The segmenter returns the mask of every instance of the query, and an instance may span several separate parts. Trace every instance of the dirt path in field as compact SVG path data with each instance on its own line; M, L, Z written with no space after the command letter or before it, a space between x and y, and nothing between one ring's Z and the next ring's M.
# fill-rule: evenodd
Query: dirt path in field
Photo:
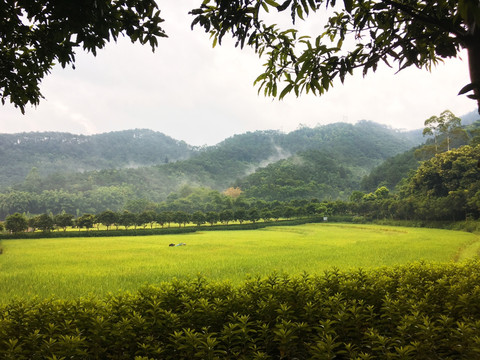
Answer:
M457 251L453 258L454 262L458 262L463 260L477 256L477 257L480 256L480 235L476 235L475 238L463 244Z

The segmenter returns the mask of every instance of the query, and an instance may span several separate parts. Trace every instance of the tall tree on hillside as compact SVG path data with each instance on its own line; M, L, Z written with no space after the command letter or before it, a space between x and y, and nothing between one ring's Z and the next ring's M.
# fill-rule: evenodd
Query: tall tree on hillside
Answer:
M445 110L438 116L433 116L428 119L424 122L425 127L423 131L424 136L428 135L434 137L435 153L439 152L438 151L438 139L441 135L445 137L447 146L447 152L450 148L451 137L455 134L465 133L461 128L461 119L457 117L449 110Z
M438 154L434 157L422 163L415 173L411 175L402 191L405 198L409 198L415 202L417 208L424 209L423 213L425 218L429 216L433 218L454 220L465 219L466 213L473 213L476 219L480 213L480 209L476 206L480 191L480 169L477 165L480 158L480 145L473 147L467 145L450 151Z
M374 192L376 199L385 199L389 197L390 196L390 192L388 188L386 186L382 186L378 188Z
M224 36L230 33L236 41L236 46L250 46L261 56L267 57L264 72L255 80L266 95L282 98L292 90L298 97L301 92L322 94L331 87L335 78L339 78L342 82L358 68L364 75L377 69L378 64L382 62L391 67L393 62L397 64L399 71L411 66L429 70L444 59L457 56L462 49L467 49L471 81L459 93L475 92L468 96L477 100L480 109L480 7L478 0L421 0L417 1L397 0L346 0L339 2L332 0L316 0L312 1L284 0L277 2L273 0L240 0L236 1L206 0L190 13L194 16L192 26L199 24L210 34L214 45L221 43ZM301 35L296 27L298 21L313 16L323 8L328 9L325 28L314 38ZM266 22L277 18L266 15L271 10L290 13L293 27L285 29Z

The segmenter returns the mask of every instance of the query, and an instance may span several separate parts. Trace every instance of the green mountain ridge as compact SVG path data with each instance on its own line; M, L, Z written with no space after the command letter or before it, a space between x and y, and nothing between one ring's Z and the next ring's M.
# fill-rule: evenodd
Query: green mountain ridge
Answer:
M152 202L160 202L184 186L203 187L221 191L238 184L245 193L263 199L302 197L334 198L345 198L351 190L357 187L363 176L386 159L418 145L408 134L369 121L362 121L356 124L337 123L313 128L304 127L287 134L276 131L257 131L233 136L214 146L197 148L148 130L134 130L104 134L94 137L79 137L69 134L52 133L47 139L39 141L30 140L24 145L29 151L22 152L16 147L14 169L20 170L24 177L4 189L0 196L0 213L7 214L16 211L38 213L48 211L57 212L99 212L107 209L120 210L129 200L142 199ZM0 165L4 177L9 177L11 163L5 162ZM164 143L151 145L150 138L162 138ZM79 171L85 163L98 169ZM21 135L36 139L45 134ZM95 150L92 146L99 138L102 143ZM5 153L13 150L4 145L1 149ZM145 166L137 165L156 161L156 165ZM173 149L163 146L165 142L171 144ZM285 182L281 185L276 184L281 178ZM175 160L166 163L165 157ZM43 162L51 167L38 166ZM109 168L98 168L106 163ZM258 178L264 183L259 187ZM133 162L137 162L135 167L129 166ZM35 163L30 157L40 160Z
M281 160L259 169L254 173L236 182L235 186L242 188L246 197L272 201L276 200L283 201L298 199L329 199L346 198L352 190L358 188L359 177L354 175L347 164L341 164L329 153L311 149L299 153L287 159Z
M109 168L123 168L145 166L189 158L194 151L194 147L158 132L142 129L137 129L92 135L76 135L68 133L52 132L36 132L12 134L0 134L0 189L23 181L33 166L37 168L41 176L46 176L53 173L79 172Z

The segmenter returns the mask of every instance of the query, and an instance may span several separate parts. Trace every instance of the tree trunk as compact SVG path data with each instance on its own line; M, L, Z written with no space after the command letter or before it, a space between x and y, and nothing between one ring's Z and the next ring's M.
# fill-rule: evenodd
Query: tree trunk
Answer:
M467 45L469 62L469 68L471 83L476 85L474 89L474 94L476 97L479 114L480 112L480 25L474 24L470 30L471 34L470 40Z

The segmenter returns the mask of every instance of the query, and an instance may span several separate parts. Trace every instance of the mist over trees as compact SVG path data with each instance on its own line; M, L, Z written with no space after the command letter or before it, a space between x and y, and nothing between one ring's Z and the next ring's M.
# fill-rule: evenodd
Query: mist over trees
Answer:
M172 193L164 202L156 203L146 200L130 200L122 211L106 210L102 212L72 215L65 212L56 215L45 213L37 215L15 213L6 217L5 226L6 230L16 233L30 229L48 232L56 228L65 230L65 227L74 225L80 229L89 230L102 224L108 230L112 228L124 230L151 227L169 227L173 224L180 229L188 224L213 226L219 223L226 225L234 221L241 223L255 223L259 221L277 221L281 218L286 219L313 218L318 222L326 216L335 221L365 222L375 220L405 220L418 224L435 221L449 222L475 220L480 218L480 169L478 163L480 156L480 145L472 146L466 145L455 149L437 154L430 159L425 161L402 182L399 192L393 193L387 187L382 186L369 193L356 190L352 191L348 200L304 198L266 200L243 193L235 197L207 188L196 188L185 186L177 193Z
M36 133L0 135L0 139L9 139L1 143L3 177L10 182L3 185L0 195L0 217L19 211L39 214L47 212L94 213L110 210L119 211L126 207L133 212L137 209L127 207L127 203L137 199L147 199L157 203L166 200L170 194L179 191L182 186L207 187L221 192L245 179L242 184L250 195L265 199L273 199L272 191L262 196L258 188L258 172L265 173L280 167L285 187L278 192L277 199L291 199L295 196L324 198L347 198L349 193L371 169L389 157L406 150L417 144L410 135L374 123L363 121L355 125L340 123L312 128L302 127L286 135L277 131L259 131L234 136L214 146L203 148L194 148L158 133L144 130L136 130L103 134L89 137L54 133ZM126 167L150 162L156 162L155 166ZM111 167L91 170L82 169L86 166ZM14 177L7 174L17 174L17 181L12 184ZM172 160L165 164L165 156ZM301 177L300 172L305 171L312 168Z
M88 136L54 132L36 132L13 134L0 134L0 166L2 170L0 174L0 189L21 182L30 174L30 186L34 187L39 178L50 175L58 179L52 178L53 183L61 182L65 173L91 171L112 168L132 168L165 163L166 158L170 163L188 158L195 152L195 148L182 141L176 140L161 133L143 129L136 129ZM30 172L35 167L35 173Z
M67 213L78 220L85 214L96 215L111 212L123 214L107 226L152 227L154 222L169 223L173 221L169 213L187 214L182 223L192 222L194 217L197 223L213 223L218 220L230 222L230 211L246 221L305 215L309 210L297 211L313 200L330 203L328 213L368 218L391 217L407 218L415 212L408 206L425 206L417 202L417 198L426 199L424 195L407 191L411 178L426 162L445 153L454 153L447 148L459 148L468 143L474 148L480 143L480 121L455 129L455 133L441 134L421 145L411 139L423 139L417 135L401 132L363 120L355 125L340 123L313 128L301 127L287 135L276 131L260 131L234 136L212 147L194 148L173 140L169 141L174 151L187 148L189 158L145 167L104 169L92 171L56 172L44 176L38 168L32 167L22 181L4 189L0 194L0 220L16 212L31 216ZM53 141L46 146L34 142L38 157L66 160L69 156L52 150L60 147ZM165 139L152 132L132 131L119 133L104 134L108 141L116 141L120 135L135 139L138 134L151 134L154 138ZM141 159L150 156L152 149L136 148L141 141L132 140L130 159ZM127 154L105 153L105 159L100 158L98 163L116 161ZM454 215L439 215L437 210L428 209L433 218L459 218L459 212ZM469 187L467 203L474 204L474 189ZM170 150L162 145L153 148L163 150L156 158L163 159L163 154ZM90 158L88 153L78 155L72 163ZM62 133L50 137L62 144ZM162 219L150 220L154 214L164 214ZM428 202L440 205L441 200L427 198ZM462 213L475 214L475 209L467 208ZM142 220L132 218L130 214L142 215ZM21 159L24 155L17 149L16 156ZM457 198L447 200L460 202L459 192ZM90 218L86 217L85 224L90 225ZM280 212L279 205L287 208ZM356 203L364 205L355 209Z

